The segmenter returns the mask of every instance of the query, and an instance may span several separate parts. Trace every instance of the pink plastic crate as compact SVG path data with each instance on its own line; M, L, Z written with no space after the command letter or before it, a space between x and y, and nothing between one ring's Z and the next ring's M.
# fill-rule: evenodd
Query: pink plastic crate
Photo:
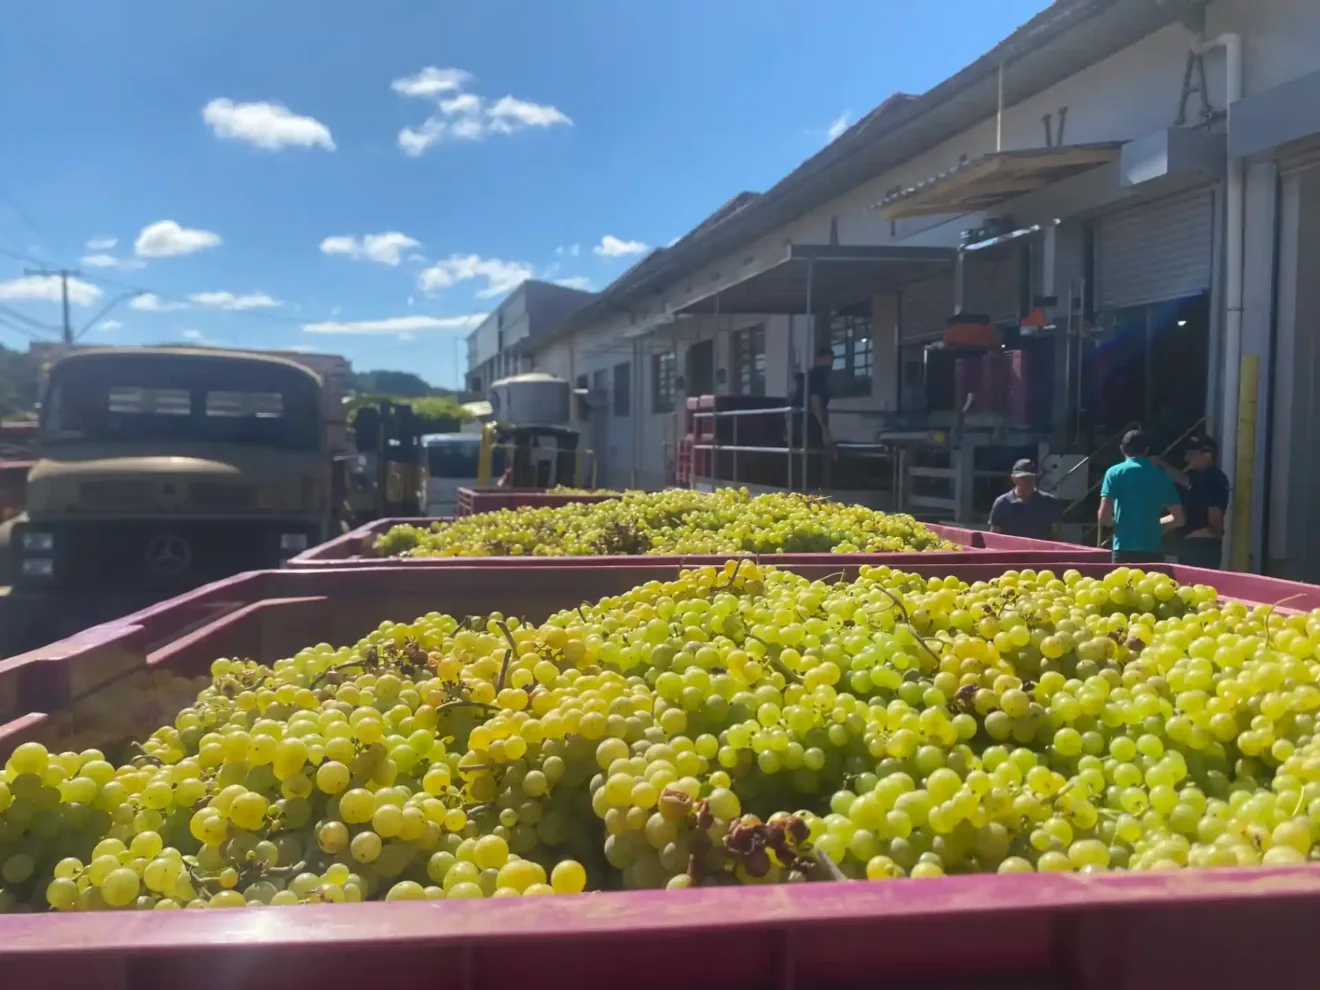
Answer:
M1137 990L1243 990L1266 977L1272 990L1314 990L1308 947L1320 909L1320 866L1294 868L1139 874L975 876L942 879L604 894L455 903L429 902L238 910L22 915L0 917L0 955L6 987L52 990L353 990L378 986L398 990L506 990L519 987L577 990L697 990L825 988L945 988L949 990Z
M1320 866L1278 870L1231 870L1173 874L1043 875L608 894L472 904L420 903L198 912L0 916L0 987L73 988L315 990L386 983L392 988L502 988L527 984L583 990L730 987L942 987L1239 988L1252 985L1267 965L1271 987L1315 988L1306 951L1320 912ZM404 619L438 608L461 615L500 608L533 618L678 572L674 564L652 561L576 569L566 582L562 565L463 567L409 571L394 567L268 571L239 575L0 665L0 683L10 681L27 713L0 727L0 756L24 739L47 738L78 694L110 690L154 670L199 674L219 655L274 660L318 639L349 643L384 619ZM1228 597L1306 609L1320 607L1320 588L1265 578L1160 565L1183 583L1213 583ZM923 575L984 579L1003 572L1003 564L949 561L941 554L910 554L903 567ZM858 555L838 555L825 562L787 565L807 577L856 573ZM229 611L186 632L207 606ZM1079 563L1076 569L1098 577L1109 564ZM185 629L152 646L149 637Z
M504 509L554 507L576 503L588 504L619 498L619 493L580 494L576 493L554 492L542 489L459 488L456 515L463 516Z
M336 539L309 549L291 559L286 566L296 569L395 566L418 568L430 567L511 565L552 562L566 566L610 566L620 560L642 562L659 560L667 562L681 560L702 563L728 559L734 555L691 556L587 557L407 558L393 559L374 557L371 552L375 539L397 524L424 526L449 521L442 518L393 518L374 521ZM1109 561L1109 551L1066 543L1034 540L954 527L936 525L929 527L942 537L964 548L960 551L929 551L953 562L964 557L983 563L1002 562L1004 567L1039 565L1060 561ZM859 554L860 563L906 562L912 553ZM776 563L805 562L831 555L811 554L784 554L764 557L767 561Z

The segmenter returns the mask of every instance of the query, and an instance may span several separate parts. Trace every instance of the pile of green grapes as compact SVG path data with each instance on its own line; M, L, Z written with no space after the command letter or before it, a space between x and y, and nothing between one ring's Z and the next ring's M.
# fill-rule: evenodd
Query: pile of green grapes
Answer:
M475 515L429 527L395 526L377 541L375 552L389 557L638 555L643 554L760 554L830 552L884 552L959 549L910 516L884 513L857 505L837 503L820 497L797 494L749 495L745 490L725 489L712 493L677 489L654 493L630 492L620 498L592 504L574 503L558 507L509 509Z
M215 661L210 684L172 721L112 760L99 750L54 752L34 741L16 747L0 775L0 910L152 909L525 896L604 890L938 876L967 873L1086 872L1300 864L1316 858L1320 833L1320 616L1219 601L1213 589L1121 567L1101 579L1025 569L973 584L865 566L855 582L815 580L744 561L690 571L554 615L540 626L497 614L463 621L434 612L410 624L385 623L353 647L314 646L268 667L233 658Z

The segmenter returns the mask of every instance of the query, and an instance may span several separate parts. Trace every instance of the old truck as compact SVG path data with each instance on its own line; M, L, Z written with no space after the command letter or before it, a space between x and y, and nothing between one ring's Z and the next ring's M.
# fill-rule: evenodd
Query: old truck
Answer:
M0 560L7 557L10 586L3 622L10 640L24 638L19 626L36 625L38 639L65 632L51 623L81 625L131 600L149 600L247 569L272 566L329 536L337 515L331 480L337 454L347 454L340 397L328 393L323 376L312 371L304 357L196 348L83 348L65 353L50 365L41 404L38 455L28 475L25 511L0 527Z

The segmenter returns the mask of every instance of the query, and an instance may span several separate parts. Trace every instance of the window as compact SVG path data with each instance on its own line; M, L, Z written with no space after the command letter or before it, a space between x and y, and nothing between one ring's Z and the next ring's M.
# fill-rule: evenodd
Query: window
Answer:
M605 415L609 405L609 380L610 372L604 369L600 369L593 372L590 398L592 411Z
M192 396L187 389L162 388L145 388L133 386L112 386L108 392L108 408L110 413L123 414L185 416L191 415Z
M577 376L575 384L577 420L582 421L589 419L590 413L590 405L586 398L589 391L589 378L586 374Z
M283 414L283 402L281 393L267 392L207 391L206 396L206 416L276 418Z
M614 366L613 373L613 416L618 417L626 417L630 415L631 407L630 382L630 363L624 362Z
M652 379L653 413L673 413L676 397L676 355L673 351L652 356Z
M747 396L765 396L766 378L765 330L761 325L736 331L732 337L732 363L734 371L732 384L735 394Z
M475 479L478 474L478 461L482 442L478 436L471 439L459 438L440 440L428 440L425 444L427 462L430 476L439 479Z
M873 345L871 320L867 317L839 315L831 319L829 330L828 343L834 355L832 386L833 395L837 397L870 396L873 370Z
M54 371L43 404L42 443L145 443L168 442L244 444L288 449L317 450L322 442L322 393L314 378L302 372L262 363L203 357L118 355L72 362Z

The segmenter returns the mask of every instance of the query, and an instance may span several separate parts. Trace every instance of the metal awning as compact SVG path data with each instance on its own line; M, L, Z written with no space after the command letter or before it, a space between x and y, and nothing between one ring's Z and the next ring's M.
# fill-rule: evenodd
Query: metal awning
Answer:
M1122 142L1030 149L992 153L968 161L918 184L890 194L877 205L887 219L972 213L998 204L1117 160L1121 154Z
M870 301L873 295L893 291L905 283L953 267L957 251L944 247L789 245L784 261L692 302L676 311L680 315L723 313L790 315L836 311Z

